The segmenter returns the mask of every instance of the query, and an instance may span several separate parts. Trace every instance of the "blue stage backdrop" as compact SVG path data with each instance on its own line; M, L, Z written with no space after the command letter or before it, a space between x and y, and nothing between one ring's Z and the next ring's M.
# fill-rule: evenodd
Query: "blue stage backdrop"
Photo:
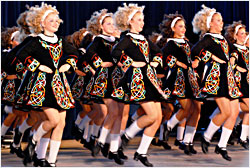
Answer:
M186 20L187 28L186 35L189 39L191 43L197 43L199 36L193 33L191 23L195 13L201 9L201 5L204 4L209 7L217 9L217 11L221 13L223 17L225 25L230 24L234 21L242 20L243 24L247 25L247 30L249 30L249 1L201 1L197 2L193 1L157 1L153 2L145 1L128 1L125 3L138 3L138 5L145 5L145 11L144 9L145 19L145 26L143 31L144 35L150 35L153 31L158 32L158 25L162 20L164 14L168 14L177 12L183 15ZM126 1L44 1L49 4L55 5L60 13L60 17L65 22L59 27L58 35L65 36L73 33L81 28L86 27L86 21L89 20L93 12L105 8L110 12L115 12L118 6L120 6ZM9 27L16 26L16 21L20 13L24 12L26 9L26 5L32 6L41 4L41 1L1 1L1 27ZM72 138L71 133L71 129L78 112L82 109L77 102L76 108L68 111L66 120L66 126L64 132L63 139L68 139ZM215 109L208 108L201 110L207 115Z
M115 12L118 6L121 6L123 2L130 3L137 3L140 5L145 5L145 11L144 9L145 19L145 25L143 33L146 35L152 34L152 31L158 31L158 25L162 20L164 14L168 14L177 12L183 15L187 22L187 31L186 35L190 40L190 42L195 43L198 39L198 35L195 35L192 31L192 25L191 23L195 13L201 9L201 5L204 4L209 7L214 8L222 14L225 24L230 24L234 21L242 20L243 24L245 24L248 30L249 22L249 1L201 1L197 2L193 1L155 1L153 2L147 1L83 1L43 1L51 5L55 5L60 13L60 17L65 21L60 27L58 34L64 36L71 34L81 28L86 27L86 20L90 19L93 12L105 8L109 10L109 12ZM16 20L20 14L26 10L26 5L32 6L35 5L40 5L42 1L1 1L1 25L4 27L11 27L16 25Z

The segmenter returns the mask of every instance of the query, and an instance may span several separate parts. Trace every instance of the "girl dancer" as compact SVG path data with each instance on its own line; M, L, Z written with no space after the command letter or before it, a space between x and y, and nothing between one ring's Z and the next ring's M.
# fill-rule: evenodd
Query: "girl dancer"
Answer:
M51 146L48 161L51 166L55 166L56 159L59 149L63 131L65 125L66 109L74 108L74 101L64 72L68 71L71 67L75 70L76 66L77 56L78 55L77 50L70 45L63 39L54 34L63 20L59 19L58 12L55 7L42 3L42 4L39 10L34 11L33 20L31 27L33 27L38 36L34 38L19 51L18 56L19 58L24 64L28 70L36 73L36 74L31 87L31 92L29 96L29 100L27 104L36 107L41 107L48 119L42 122L37 131L29 140L28 144L24 152L25 156L24 163L25 164L31 161L37 141L39 141L41 137L53 128L54 128L51 138L50 145ZM65 54L61 53L65 51Z
M226 146L231 133L238 114L239 113L238 106L238 99L242 94L239 89L234 79L232 68L229 61L229 49L230 51L229 45L225 38L221 34L223 27L223 22L221 14L214 9L211 9L203 5L202 7L203 9L197 13L194 17L192 24L193 24L193 30L197 33L201 31L201 35L202 39L192 48L192 53L195 59L192 65L195 69L200 63L206 63L208 64L204 67L208 67L203 74L205 75L200 78L203 80L201 84L201 90L208 98L213 97L217 104L221 112L213 117L207 129L201 139L201 146L204 153L208 153L208 148L213 135L220 127L224 123L220 140L218 144L215 149L215 153L221 154L224 159L231 161L231 157L227 153Z
M191 155L191 153L195 154L196 152L193 148L193 139L198 123L200 111L199 107L199 103L194 100L196 98L201 98L200 90L195 73L191 66L192 65L191 54L191 45L185 37L186 28L184 19L182 15L178 14L171 14L165 15L164 26L165 32L165 36L168 40L166 46L162 50L164 55L164 59L168 67L166 73L166 80L163 86L164 92L166 92L171 99L177 98L181 105L181 109L171 117L171 119L164 125L165 129L164 131L166 140L170 131L174 128L176 124L183 120L183 119L188 118L186 126L185 134L182 146L179 146L184 150L185 154ZM192 110L197 109L199 110Z
M249 113L249 51L247 47L244 44L246 37L246 30L245 25L244 25L239 21L225 27L226 33L225 32L225 37L232 43L233 43L236 48L231 54L231 56L230 61L232 66L236 68L234 69L235 75L235 79L243 95L241 98L242 102L246 107L248 110L243 111L246 113ZM249 115L244 115L242 123L242 126L241 135L239 139L239 143L246 149L250 148L249 147L247 140L247 135L249 131Z
M160 103L160 99L164 94L158 83L154 68L162 65L162 55L160 49L150 41L146 39L143 35L139 34L142 30L144 25L144 17L143 12L144 6L140 7L135 4L131 4L127 5L125 3L123 7L118 7L118 10L115 14L115 19L117 27L122 31L129 30L126 34L116 46L111 55L119 62L126 55L131 59L128 63L132 64L129 69L128 69L112 94L114 98L120 101L128 101L132 103L139 102L146 114L141 117L137 120L128 128L125 131L121 138L122 140L122 146L125 147L130 139L134 137L138 132L145 128L143 136L138 150L134 153L134 160L139 160L146 166L154 166L147 160L147 151L156 132L160 125L162 118L162 113Z

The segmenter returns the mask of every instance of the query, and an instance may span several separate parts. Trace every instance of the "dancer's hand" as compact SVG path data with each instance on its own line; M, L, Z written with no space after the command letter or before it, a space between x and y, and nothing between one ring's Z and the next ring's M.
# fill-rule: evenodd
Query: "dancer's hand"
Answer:
M134 61L132 64L132 66L136 68L143 67L147 64L144 62L140 62Z
M11 80L19 78L15 75L9 75L5 78L8 80Z
M192 68L197 68L199 64L199 60L197 59L195 59L192 63Z
M75 69L76 74L80 76L86 76L86 73L83 72L77 69L76 71Z
M176 64L181 67L185 69L187 69L187 65L179 61L177 61Z
M112 67L113 65L113 63L111 62L102 62L101 67L105 68L108 67Z
M66 64L62 65L59 69L60 74L61 72L65 72L69 70L70 69L70 65L69 64Z
M53 73L53 71L48 67L44 65L40 65L38 68L40 71L48 73Z
M214 55L212 55L212 59L217 62L221 64L223 64L227 62L223 60Z
M246 69L239 66L236 66L236 69L241 72L243 73L248 71Z
M160 64L157 62L150 62L150 65L155 68Z

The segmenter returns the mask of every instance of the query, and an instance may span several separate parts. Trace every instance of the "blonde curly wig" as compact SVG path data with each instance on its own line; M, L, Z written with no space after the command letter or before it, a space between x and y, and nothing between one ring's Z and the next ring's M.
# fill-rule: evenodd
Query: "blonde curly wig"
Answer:
M241 23L241 21L235 22L234 20L233 24L231 24L227 26L223 29L225 29L225 36L231 43L235 43L236 41L235 37L234 37L235 35L235 31L237 30L235 30L238 25L239 25L243 26L239 28L241 29L242 28L246 29L246 26Z
M87 30L94 35L98 35L102 33L101 25L103 24L106 17L113 17L113 14L111 13L107 13L108 10L107 9L103 9L99 11L95 11L92 15L90 19L90 20L87 21Z
M145 7L146 6L142 6L140 7L136 4L130 3L128 6L125 2L123 5L125 6L121 7L118 7L118 9L116 13L114 15L115 19L115 23L117 27L120 31L125 31L130 29L131 28L129 24L128 23L129 19L132 19L128 17L132 16L130 15L132 14L136 14L133 12L138 11L135 13L139 12L143 13L143 11Z
M197 34L200 32L201 32L201 36L210 30L209 29L207 26L207 20L211 13L212 13L216 14L214 13L221 14L218 12L216 12L216 9L207 7L204 4L200 7L204 8L202 9L197 13L195 15L192 22L193 28L193 32Z
M41 7L38 8L37 6L33 7L30 8L30 12L28 14L26 18L26 23L27 21L28 25L30 28L31 33L38 34L42 32L43 30L41 23L44 16L46 12L46 11L50 10L54 12L50 12L59 15L59 13L54 5L54 7L45 3L43 3L42 2ZM59 22L61 23L63 22L60 18Z

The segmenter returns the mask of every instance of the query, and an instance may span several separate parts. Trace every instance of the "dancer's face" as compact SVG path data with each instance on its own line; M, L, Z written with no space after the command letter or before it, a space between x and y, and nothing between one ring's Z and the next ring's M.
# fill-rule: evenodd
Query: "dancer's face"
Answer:
M58 30L60 24L60 20L58 15L53 13L52 13L48 15L42 23L42 25L44 29L44 33L47 34L45 33L49 34L54 33Z
M112 35L114 32L114 23L112 17L106 17L103 22L102 26L101 26L103 33L104 34L108 35Z
M186 28L185 22L182 20L178 20L175 25L172 29L174 32L174 37L177 38L183 38L185 36Z
M221 32L223 29L223 23L224 25L222 17L219 13L215 13L212 18L210 25L210 31L214 33L221 33Z
M130 22L131 28L131 32L136 33L138 33L142 31L144 26L144 16L142 12L137 12L133 17Z
M240 28L235 36L236 40L236 43L239 44L244 44L244 42L246 38L247 35L246 34L245 28L241 27L243 28Z

